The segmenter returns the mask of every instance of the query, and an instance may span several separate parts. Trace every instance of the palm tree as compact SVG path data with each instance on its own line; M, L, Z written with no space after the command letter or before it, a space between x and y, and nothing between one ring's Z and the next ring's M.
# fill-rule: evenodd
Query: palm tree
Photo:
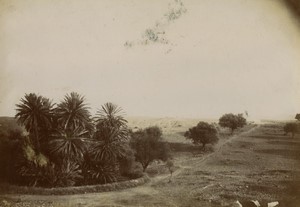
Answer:
M122 109L116 105L111 103L105 103L97 113L97 116L95 120L96 130L93 137L93 141L90 145L88 151L88 156L86 168L87 176L91 179L101 183L113 182L117 180L117 176L120 174L119 169L119 164L118 160L124 158L126 155L127 145L126 141L128 137L129 133L128 129L126 124L127 122L123 116Z
M79 161L82 161L85 150L85 142L90 135L93 130L93 126L91 122L89 109L84 102L85 98L77 93L73 92L66 95L63 101L59 104L55 110L56 115L57 127L56 131L53 135L53 139L49 142L50 153L57 156L61 158L66 158Z
M112 103L108 102L103 105L100 110L97 111L96 122L99 125L104 125L108 127L120 128L126 126L127 122L127 121L123 116L124 114L122 108Z
M20 104L16 104L17 108L17 110L16 108L17 114L14 116L18 119L17 121L21 124L23 124L28 132L34 135L35 139L35 146L37 151L40 152L40 130L41 132L43 128L51 128L53 115L53 106L54 106L49 99L37 95L33 93L29 93L31 94L25 94L25 97L21 99L21 103Z
M110 154L110 157L116 157L121 154L122 150L122 142L126 141L129 135L129 131L126 124L127 120L123 116L123 109L112 103L107 103L103 105L101 110L98 110L96 120L96 131L94 134L94 139L98 142L92 147L91 152L97 156L95 157L103 157L102 154Z
M55 111L57 118L58 123L63 129L64 130L73 130L79 127L83 128L87 130L92 130L89 108L84 102L85 100L84 96L82 96L75 92L66 95L64 99L61 103L57 105L57 107Z
M86 149L85 142L89 139L84 136L88 134L86 130L79 127L78 127L72 131L68 130L61 129L57 129L55 133L52 134L52 140L50 140L49 145L49 151L53 156L59 160L67 158L68 159L80 162L83 161L84 155L86 151Z

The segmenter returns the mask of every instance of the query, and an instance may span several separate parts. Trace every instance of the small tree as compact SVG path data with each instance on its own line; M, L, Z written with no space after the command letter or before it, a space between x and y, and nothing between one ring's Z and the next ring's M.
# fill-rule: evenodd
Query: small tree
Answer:
M219 125L222 127L226 127L231 129L231 133L232 135L235 129L240 128L246 125L246 120L243 116L243 114L239 114L235 115L231 113L230 114L226 114L222 116L219 120Z
M162 136L162 132L160 128L156 126L152 126L145 129L134 132L132 134L130 143L132 147L135 151L135 156L136 160L142 164L143 169L144 173L150 163L155 160L161 160L166 161L169 157L169 150L168 145L164 142L163 141Z
M170 183L171 181L172 175L175 169L174 168L174 164L172 160L168 159L166 162L166 166L168 169L170 174L169 181Z
M293 138L295 134L299 132L299 127L297 123L288 123L284 126L284 130L285 134L291 133L292 135Z
M298 119L296 120L300 121L300 114L296 114L295 119Z
M205 145L208 144L213 144L217 143L218 139L217 135L217 131L214 126L205 122L199 122L197 125L191 128L187 131L186 131L184 136L188 139L191 139L194 144L199 145L197 144L202 144L202 148L205 149Z

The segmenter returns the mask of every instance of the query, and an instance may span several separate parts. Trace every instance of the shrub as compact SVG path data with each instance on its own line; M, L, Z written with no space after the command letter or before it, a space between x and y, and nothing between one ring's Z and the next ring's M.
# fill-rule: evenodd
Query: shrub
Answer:
M36 151L33 147L33 145L29 142L24 142L21 153L18 156L16 162L16 171L19 178L22 182L24 184L32 186L40 185L44 182L45 170L49 162L49 160L46 156L41 153Z
M119 162L120 174L129 178L136 178L141 177L143 173L140 164L135 161L134 151L132 150L128 144L126 144L124 156L119 158L118 161Z
M105 162L97 162L93 161L89 162L86 161L83 166L83 170L85 182L85 184L104 184L108 183L115 182L117 181L119 176L120 176L118 166L118 164L114 162L115 163L109 162L111 163Z
M170 183L171 181L171 180L173 173L175 169L174 168L174 164L172 160L168 159L166 162L166 167L167 167L170 174L169 181Z
M0 134L0 181L4 181L6 182L14 179L14 167L13 169L15 158L17 153L21 151L21 144L24 138L20 129L16 129L12 130L8 129L7 131L1 131Z
M285 125L283 129L285 133L286 134L291 133L292 137L294 137L294 135L300 131L299 128L299 124L295 123L289 123L285 124Z

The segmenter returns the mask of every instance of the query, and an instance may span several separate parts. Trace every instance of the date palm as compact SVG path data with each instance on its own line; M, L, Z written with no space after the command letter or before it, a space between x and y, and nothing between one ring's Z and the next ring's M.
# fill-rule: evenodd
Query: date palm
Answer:
M105 103L102 107L97 113L97 117L95 118L96 130L93 137L93 140L88 149L88 156L89 158L85 167L86 169L86 177L101 183L113 182L117 180L117 178L120 173L119 168L119 164L118 160L126 156L126 149L127 144L126 142L128 135L128 129L126 124L127 122L123 116L122 109L116 105L111 103Z
M96 158L111 157L109 158L118 157L122 154L122 148L123 142L127 140L128 136L127 120L123 117L123 113L121 108L116 105L112 103L107 103L103 105L101 110L98 110L96 120L96 131L94 135L94 139L96 140L96 144L91 147L90 151L94 156L92 156Z
M25 94L25 97L21 99L21 103L20 104L16 104L17 108L17 110L16 108L17 114L14 116L16 117L18 122L24 125L26 129L29 133L34 135L35 139L35 146L37 151L40 152L40 131L44 131L41 129L51 128L52 121L53 115L53 105L49 99L45 98L42 96L37 95L33 93L29 93L31 94Z
M53 132L52 138L53 138L49 143L49 149L50 155L51 153L55 159L56 157L58 161L59 160L67 158L71 160L80 162L83 161L84 154L86 150L85 142L89 139L84 135L87 135L87 131L81 127L77 127L77 128L71 131L72 130L57 129L54 134Z
M85 98L77 93L73 92L66 95L63 101L59 104L55 110L56 116L56 130L52 137L54 138L49 142L50 153L57 157L62 158L68 157L70 159L80 161L83 159L83 155L85 151L85 141L90 135L93 130L93 126L91 123L89 108L85 103Z
M100 110L97 111L96 117L96 121L97 125L102 126L117 128L122 128L120 127L126 126L127 122L128 121L124 118L124 114L122 108L112 103L108 102L103 105Z
M66 95L64 99L61 103L57 105L57 107L55 111L57 117L57 121L60 126L61 127L65 130L73 130L79 127L83 128L87 130L91 130L92 128L90 117L89 107L85 104L85 100L84 96L82 96L75 92Z

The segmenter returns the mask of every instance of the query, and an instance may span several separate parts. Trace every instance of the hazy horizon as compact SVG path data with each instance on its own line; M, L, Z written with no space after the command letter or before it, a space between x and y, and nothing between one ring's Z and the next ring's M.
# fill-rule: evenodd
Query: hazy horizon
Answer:
M112 102L122 107L128 116L201 118L210 119L217 119L225 113L249 113L249 119L272 119L281 120L294 119L295 114L300 111L300 22L282 1L258 0L234 0L228 1L206 0L147 1L133 0L128 1L114 0L97 1L93 0L77 1L70 0L38 1L0 0L0 116L15 116L15 106L25 94L33 92L44 96L58 103L66 93L77 92L85 96L93 115L105 102Z

